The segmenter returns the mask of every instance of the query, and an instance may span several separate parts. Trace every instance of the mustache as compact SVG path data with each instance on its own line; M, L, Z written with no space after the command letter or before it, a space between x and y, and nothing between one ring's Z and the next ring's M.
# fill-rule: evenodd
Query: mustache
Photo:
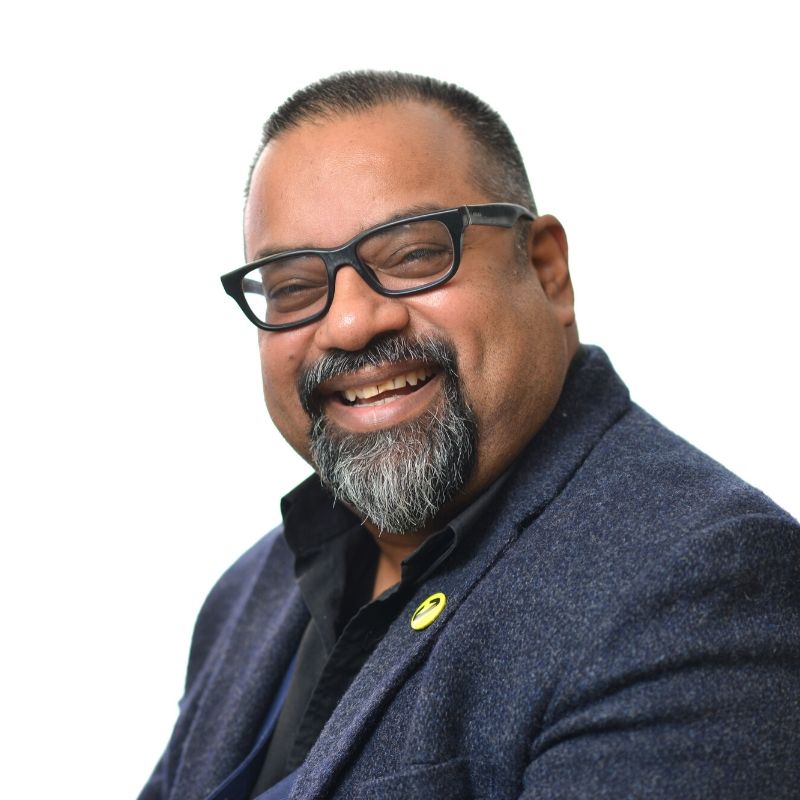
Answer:
M312 365L303 370L298 379L297 388L302 407L312 418L322 414L318 389L321 384L342 375L366 368L413 361L423 361L440 369L453 379L458 377L457 362L455 348L447 338L430 335L412 338L398 334L383 334L369 342L361 351L351 351L335 349L325 355Z

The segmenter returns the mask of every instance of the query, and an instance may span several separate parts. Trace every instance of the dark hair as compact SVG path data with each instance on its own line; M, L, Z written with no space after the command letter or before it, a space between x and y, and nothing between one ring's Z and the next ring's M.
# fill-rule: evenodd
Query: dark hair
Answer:
M477 186L493 201L519 203L536 213L533 195L521 155L509 129L498 113L473 94L453 84L418 75L396 72L359 71L339 73L316 82L293 94L273 113L264 125L261 143L251 166L246 189L248 194L255 164L267 144L285 131L313 118L330 118L349 113L354 114L391 102L416 101L437 105L451 114L463 127L477 149L476 158L470 168L471 176Z

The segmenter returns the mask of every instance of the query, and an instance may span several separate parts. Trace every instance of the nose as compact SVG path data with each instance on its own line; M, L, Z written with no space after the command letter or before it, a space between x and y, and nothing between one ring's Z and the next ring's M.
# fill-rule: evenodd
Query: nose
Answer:
M359 275L355 269L345 265L336 274L332 305L317 327L315 334L315 344L323 350L338 349L353 351L362 349L379 334L403 330L409 323L409 310L402 298L385 297L374 291Z

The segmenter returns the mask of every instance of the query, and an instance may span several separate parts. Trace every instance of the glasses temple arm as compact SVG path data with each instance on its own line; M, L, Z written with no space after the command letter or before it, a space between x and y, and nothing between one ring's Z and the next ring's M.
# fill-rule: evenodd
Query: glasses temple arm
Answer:
M467 224L486 225L504 227L511 227L521 218L532 220L536 218L534 214L522 206L513 204L486 205L466 206Z
M244 293L264 294L264 288L262 282L246 278L242 280L241 286Z

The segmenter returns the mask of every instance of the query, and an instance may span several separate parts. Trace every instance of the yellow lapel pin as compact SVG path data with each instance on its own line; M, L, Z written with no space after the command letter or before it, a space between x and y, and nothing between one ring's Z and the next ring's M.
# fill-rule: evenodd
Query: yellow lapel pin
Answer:
M446 604L446 597L443 593L438 592L425 599L417 608L413 614L410 621L411 628L415 630L422 630L427 627L437 618L444 608Z

